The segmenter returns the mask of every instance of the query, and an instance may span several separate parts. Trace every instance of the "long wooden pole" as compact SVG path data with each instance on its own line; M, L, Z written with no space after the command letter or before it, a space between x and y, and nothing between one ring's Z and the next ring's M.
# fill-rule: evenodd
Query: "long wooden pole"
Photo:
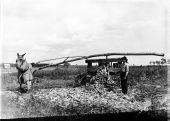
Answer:
M162 53L152 53L146 52L143 52L139 53L109 53L97 54L86 56L79 57L77 58L64 61L54 64L50 64L39 68L36 70L34 71L41 70L48 67L57 66L61 64L64 64L66 62L70 62L86 59L96 57L105 56L120 55L136 56L147 56L151 55L156 56L164 56L164 54Z

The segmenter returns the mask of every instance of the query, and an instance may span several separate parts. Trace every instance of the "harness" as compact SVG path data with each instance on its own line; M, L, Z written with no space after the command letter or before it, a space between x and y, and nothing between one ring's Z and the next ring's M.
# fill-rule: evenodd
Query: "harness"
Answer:
M28 68L22 70L18 69L20 72L20 74L18 78L19 83L21 83L21 84L25 82L22 82L22 78L23 76L26 72L26 71L30 70L29 71L28 73L30 77L30 74L29 73L32 73L29 65L28 64ZM20 65L19 67L20 67L24 64L25 60L23 60Z
M23 75L23 74L22 72L18 79L19 83L22 84L22 82L21 78Z

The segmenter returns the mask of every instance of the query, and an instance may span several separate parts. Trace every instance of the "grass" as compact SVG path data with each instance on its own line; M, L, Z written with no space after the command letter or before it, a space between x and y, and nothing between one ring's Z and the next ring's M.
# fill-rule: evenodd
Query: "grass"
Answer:
M35 76L41 78L46 78L54 80L55 79L60 79L67 80L74 79L76 75L78 75L85 72L86 71L86 67L84 66L71 66L67 68L59 67L57 67L53 70L42 70L35 73Z

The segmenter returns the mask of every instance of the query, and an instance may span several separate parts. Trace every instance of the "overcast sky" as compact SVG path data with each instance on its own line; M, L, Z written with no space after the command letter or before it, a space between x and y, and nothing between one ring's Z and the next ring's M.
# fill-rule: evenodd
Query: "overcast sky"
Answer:
M2 61L5 62L15 62L17 52L22 54L27 52L26 59L30 62L36 62L41 60L65 56L89 55L94 54L112 52L156 52L167 53L168 37L170 38L167 31L169 27L166 26L169 20L165 21L168 17L169 10L166 4L165 0L1 0L1 17ZM134 64L147 64L150 60L161 59L161 57L147 56L140 57L130 56L129 59L129 63Z

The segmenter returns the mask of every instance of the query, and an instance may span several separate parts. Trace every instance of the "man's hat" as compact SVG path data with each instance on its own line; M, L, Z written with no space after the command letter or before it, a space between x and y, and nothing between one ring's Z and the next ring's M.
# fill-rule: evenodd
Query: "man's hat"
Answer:
M121 61L126 60L126 63L128 61L127 56L126 58L125 56L120 59L123 60Z

